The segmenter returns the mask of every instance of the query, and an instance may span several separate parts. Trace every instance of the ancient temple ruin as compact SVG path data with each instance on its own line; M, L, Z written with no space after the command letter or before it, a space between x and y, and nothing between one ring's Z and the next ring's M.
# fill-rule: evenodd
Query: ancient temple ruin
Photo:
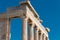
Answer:
M23 23L22 26L23 24L22 29L23 29L22 32L22 40L49 40L48 32L51 31L49 29L44 27L41 23L42 21L39 16L38 14L32 6L29 0L24 1L20 2L20 6L12 7L13 8L8 8L7 12L3 14L0 14L0 40L10 40L10 19L13 18L21 18L23 22ZM27 36L28 32L27 28L28 26L27 27L28 23L30 25L30 29L29 34L30 32L29 36L30 35L29 37Z

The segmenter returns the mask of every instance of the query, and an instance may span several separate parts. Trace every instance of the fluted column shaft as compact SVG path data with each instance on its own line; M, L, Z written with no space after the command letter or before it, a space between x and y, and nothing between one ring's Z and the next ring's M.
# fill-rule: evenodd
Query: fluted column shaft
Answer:
M40 35L40 40L42 40L42 31Z
M35 40L38 40L38 31L36 27L35 32Z
M38 40L41 40L41 31L39 31Z
M42 40L44 40L44 34L42 34Z
M22 40L27 40L27 18L23 18L23 22L22 33Z
M34 40L34 29L33 31L34 27L33 29L34 25L33 22L30 28L30 40Z

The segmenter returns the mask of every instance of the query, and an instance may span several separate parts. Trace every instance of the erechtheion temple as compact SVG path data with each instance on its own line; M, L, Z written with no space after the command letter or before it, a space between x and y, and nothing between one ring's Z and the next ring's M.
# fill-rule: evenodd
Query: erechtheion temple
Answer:
M49 40L48 32L50 31L49 28L46 28L41 24L42 21L39 16L35 10L32 6L29 0L23 0L22 2L20 2L20 6L16 6L16 7L8 8L6 13L3 14L0 14L0 40L10 40L10 20L11 18L21 18L22 19L23 23L22 23L22 40ZM29 25L29 34L28 34L28 29L27 28L28 26L27 25ZM27 35L28 34L28 35ZM29 36L28 36L29 35Z

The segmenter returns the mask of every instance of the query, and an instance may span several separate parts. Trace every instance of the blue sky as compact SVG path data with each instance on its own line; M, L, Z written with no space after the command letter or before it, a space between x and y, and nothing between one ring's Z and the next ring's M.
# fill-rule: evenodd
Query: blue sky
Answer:
M43 20L43 23L42 24L46 27L50 28L51 31L49 32L49 38L50 40L60 40L60 0L30 0L31 1L31 3L39 15L41 20L42 19ZM6 12L6 10L8 7L17 6L19 5L19 3L21 0L0 0L0 11L2 13L2 12ZM18 29L19 27L17 25L19 25L20 24L21 27L21 22L19 20L20 20L18 17L17 19L11 19L11 22L12 24L10 25L13 27L15 26L16 28ZM21 37L18 39L17 37L17 40L21 39ZM11 28L11 30L14 28ZM15 23L14 25L13 23ZM11 40L13 40L13 38ZM15 20L13 21L13 20ZM19 33L21 32L21 31ZM18 20L18 21L17 20ZM18 21L19 21L19 22ZM19 23L20 22L20 23ZM18 24L17 23L18 23ZM17 26L17 27L16 27ZM18 27L18 28L17 27ZM15 29L14 29L15 30ZM21 30L21 29L20 30ZM12 32L12 31L11 31ZM14 31L15 32L15 31ZM13 34L13 33L12 33ZM17 33L18 34L18 33ZM15 35L16 36L16 35ZM18 35L17 36L18 36Z

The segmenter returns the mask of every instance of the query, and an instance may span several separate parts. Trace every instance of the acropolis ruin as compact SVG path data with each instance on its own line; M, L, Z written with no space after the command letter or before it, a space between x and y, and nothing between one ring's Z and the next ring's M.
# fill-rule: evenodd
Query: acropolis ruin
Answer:
M31 4L29 0L22 0L24 1L20 2L20 6L18 6L10 8L7 9L7 12L3 13L5 14L0 14L0 40L10 40L10 19L13 18L21 18L23 22L22 25L22 40L49 40L48 32L50 31L49 28L45 28L42 24L43 21L41 20L38 14L35 10ZM29 25L29 30L30 28L29 33L29 37L28 34L27 36L28 32L27 26L28 27L27 25Z

